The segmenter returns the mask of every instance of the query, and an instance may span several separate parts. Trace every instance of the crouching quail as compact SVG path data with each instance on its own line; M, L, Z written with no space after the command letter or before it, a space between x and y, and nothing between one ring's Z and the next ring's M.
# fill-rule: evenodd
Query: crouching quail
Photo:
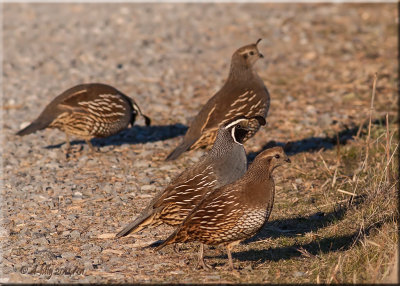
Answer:
M151 121L147 116L142 113L139 107L134 100L111 86L99 83L89 83L75 86L65 91L50 102L36 120L15 134L22 136L47 128L56 128L66 133L66 137L67 151L70 148L69 135L73 135L85 140L89 146L93 151L93 147L89 140L96 137L107 137L115 134L128 127L129 124L133 125L138 114L144 117L146 126L150 125Z
M164 223L172 226L179 225L187 215L206 194L213 189L230 183L238 179L246 172L247 166L247 160L245 151L242 142L247 134L249 126L256 121L262 125L266 123L263 117L258 116L248 119L243 117L237 118L220 127L217 138L211 150L197 163L184 171L173 180L170 185L156 196L139 216L116 235L116 237L120 237L125 236L132 232L137 232L149 226L157 226Z
M257 74L253 67L257 60L263 56L259 51L257 46L261 39L254 44L247 45L236 50L232 56L230 70L228 78L222 88L204 105L191 124L181 143L167 156L166 160L173 160L179 157L184 151L211 146L215 140L219 126L231 120L237 116L244 116L248 118L255 116L261 116L265 119L267 115L270 104L270 97L262 79ZM243 141L244 142L253 136L260 129L260 125L255 121Z
M259 231L263 224L267 221L272 210L275 188L272 173L275 168L286 162L291 162L281 147L275 147L266 150L259 154L249 168L245 175L235 182L214 190L207 195L190 213L182 223L157 249L160 249L172 243L198 241L202 243L199 253L199 264L206 268L203 256L203 244L212 245L226 245L230 268L233 269L231 253L232 247L238 244L242 241L252 236Z

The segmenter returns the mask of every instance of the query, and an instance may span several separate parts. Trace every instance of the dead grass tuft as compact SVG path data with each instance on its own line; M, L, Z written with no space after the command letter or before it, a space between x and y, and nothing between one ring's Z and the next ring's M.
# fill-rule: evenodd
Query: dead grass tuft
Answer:
M258 239L263 240L257 251L253 249L251 254L244 252L238 254L236 258L254 257L255 261L261 262L268 271L268 282L339 283L372 283L389 282L393 283L397 281L398 221L399 213L397 192L399 188L398 169L399 159L397 121L387 115L382 118L375 119L372 111L373 101L371 99L371 117L366 119L359 127L355 128L357 135L339 148L294 155L291 168L284 176L288 182L278 194L277 205L275 216L260 235ZM269 251L261 251L266 248L268 241ZM340 134L336 140L341 143Z
M397 192L399 187L398 180L398 140L393 140L393 137L398 137L396 129L387 122L388 126L376 125L368 128L368 135L365 141L361 139L348 146L342 148L342 164L337 167L326 185L326 191L330 193L326 198L332 202L334 218L329 226L318 232L322 238L320 244L324 243L323 250L328 248L338 250L334 252L327 252L321 251L318 259L312 264L315 269L316 280L327 283L346 283L369 282L376 283L389 280L389 276L397 266L394 262L397 251L398 237L397 226L399 214L397 207L398 203ZM334 154L330 154L333 160ZM353 174L348 172L353 170Z

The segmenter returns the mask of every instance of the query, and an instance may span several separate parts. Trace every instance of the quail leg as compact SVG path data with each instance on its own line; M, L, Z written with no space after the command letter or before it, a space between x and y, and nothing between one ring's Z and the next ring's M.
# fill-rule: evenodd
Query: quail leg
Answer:
M226 247L228 256L229 266L232 271L234 270L232 259L231 251L232 247L231 243L230 245L229 243Z
M70 140L69 139L69 135L66 133L65 132L66 137L65 141L67 142L65 142L66 146L66 150L68 153L71 147Z
M211 269L211 266L210 266L204 262L204 245L202 242L200 245L198 257L198 262L196 268L198 268L202 267L204 269Z
M90 139L85 139L85 141L89 147L91 152L98 152L99 150L93 146L91 142L90 143Z
M174 244L173 249L175 253L179 253L180 249L177 244Z
M64 151L65 155L68 160L69 156L71 150L71 146L69 138L69 135L66 133L65 132L66 137L65 141L66 147Z

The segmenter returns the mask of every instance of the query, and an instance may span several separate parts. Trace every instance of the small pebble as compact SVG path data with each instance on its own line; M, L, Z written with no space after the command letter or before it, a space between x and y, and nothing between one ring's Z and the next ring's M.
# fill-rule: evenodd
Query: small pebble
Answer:
M156 189L156 186L152 185L145 185L141 187L141 191L147 192L148 191L152 191Z

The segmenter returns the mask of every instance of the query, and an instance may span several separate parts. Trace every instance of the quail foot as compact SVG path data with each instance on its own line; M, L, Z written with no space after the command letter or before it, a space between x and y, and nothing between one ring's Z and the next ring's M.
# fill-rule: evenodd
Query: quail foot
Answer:
M224 245L227 251L230 269L234 269L232 260L231 249L242 241L252 236L257 233L268 219L273 207L275 188L272 173L276 167L280 166L290 161L281 147L276 147L266 150L259 154L255 159L244 176L232 183L216 189L208 194L189 214L182 223L157 249L158 250L170 244L182 242L188 242L197 241L204 244L211 245ZM203 260L203 247L200 247L199 256L199 260ZM205 265L204 261L199 264Z
M219 126L225 124L229 121L238 116L244 116L248 118L255 116L260 116L266 119L270 103L270 97L267 89L262 80L253 68L258 59L264 57L259 51L257 46L261 39L259 39L256 43L244 46L235 51L232 57L228 78L223 86L201 109L192 122L181 143L167 156L166 160L173 160L177 158L185 151L205 147L212 146L215 140ZM254 125L250 126L249 131L243 141L244 142L253 136L259 129L261 125L253 121Z
M142 113L139 107L133 99L125 95L113 87L105 84L97 83L90 83L75 86L67 90L55 98L50 102L39 116L29 125L15 134L20 136L27 135L46 128L56 128L62 131L66 134L66 142L67 150L70 150L70 145L69 136L72 135L85 140L92 151L94 149L89 139L100 137L107 137L115 134L128 127L129 124L133 125L138 114L144 117L146 126L150 125L151 121L147 116Z
M187 215L205 195L213 189L230 183L238 179L246 172L247 166L247 160L245 151L242 142L247 135L249 126L256 121L261 125L265 124L264 118L260 116L248 119L243 117L236 118L220 127L217 138L211 150L201 158L199 162L190 167L184 171L173 180L170 185L156 196L139 216L116 235L116 237L120 237L137 232L149 226L157 226L163 223L174 226L179 225Z

